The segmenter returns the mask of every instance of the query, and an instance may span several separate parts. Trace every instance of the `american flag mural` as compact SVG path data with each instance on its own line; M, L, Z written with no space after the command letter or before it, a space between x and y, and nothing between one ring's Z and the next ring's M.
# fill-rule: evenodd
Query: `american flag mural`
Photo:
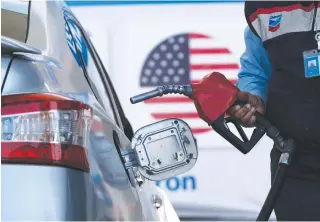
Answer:
M140 76L140 86L145 91L150 90L158 86L170 84L183 85L197 82L205 76L213 71L217 71L222 73L227 76L230 80L235 82L235 78L239 69L238 63L230 61L231 51L227 48L221 47L209 36L197 33L184 33L172 36L159 43L149 54L146 59L142 68ZM185 120L191 127L194 134L204 133L211 130L207 124L199 118L192 101L186 97L178 95L166 95L168 96L154 98L143 102L150 108L152 118L158 120L169 118L179 118Z

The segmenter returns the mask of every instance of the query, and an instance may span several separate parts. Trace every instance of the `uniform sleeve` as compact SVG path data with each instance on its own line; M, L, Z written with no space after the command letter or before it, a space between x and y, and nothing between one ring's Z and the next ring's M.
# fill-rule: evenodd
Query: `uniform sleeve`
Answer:
M242 91L246 91L254 95L259 96L265 103L267 98L267 84L271 71L271 66L266 52L264 48L261 40L251 31L249 27L247 27L244 32L244 36L246 48L245 52L241 55L240 62L241 67L238 76L238 80L236 84L238 88Z

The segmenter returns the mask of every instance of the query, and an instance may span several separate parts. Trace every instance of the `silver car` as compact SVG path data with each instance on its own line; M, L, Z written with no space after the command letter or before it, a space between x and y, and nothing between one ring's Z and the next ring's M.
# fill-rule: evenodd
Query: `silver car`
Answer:
M186 172L192 168L197 158L197 150L191 131L184 122L176 119L170 119L149 125L139 130L134 134L132 128L123 111L108 75L93 45L79 22L63 1L27 1L2 1L1 72L1 112L2 202L1 206L2 220L27 220L31 221L42 220L71 221L100 220L153 221L177 219L175 212L162 191L155 185L154 181L168 178ZM180 129L183 129L184 138L189 137L190 141L187 145L183 143ZM190 150L192 150L194 159L185 161ZM167 145L165 152L158 150ZM173 159L174 154L179 154L179 158Z

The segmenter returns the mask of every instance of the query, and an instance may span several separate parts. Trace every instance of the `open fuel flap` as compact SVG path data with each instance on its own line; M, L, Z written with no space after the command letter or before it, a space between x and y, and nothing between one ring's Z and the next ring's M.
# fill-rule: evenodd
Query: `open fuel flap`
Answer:
M179 119L171 118L172 119L167 119L145 126L136 131L132 140L131 147L132 149L122 153L122 155L125 160L126 168L136 168L143 177L153 181L166 179L188 172L196 163L198 155L198 150L196 142L191 130L187 123Z

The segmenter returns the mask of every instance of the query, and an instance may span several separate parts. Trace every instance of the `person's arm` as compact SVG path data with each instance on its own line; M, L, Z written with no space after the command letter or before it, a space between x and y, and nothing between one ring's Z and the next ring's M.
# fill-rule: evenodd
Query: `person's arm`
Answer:
M266 52L264 48L261 40L251 31L249 27L247 27L244 32L244 36L246 48L245 52L242 55L240 59L241 68L238 74L238 80L236 84L238 88L242 91L248 92L252 94L260 97L265 103L267 98L267 85L268 81L271 71L271 66Z

